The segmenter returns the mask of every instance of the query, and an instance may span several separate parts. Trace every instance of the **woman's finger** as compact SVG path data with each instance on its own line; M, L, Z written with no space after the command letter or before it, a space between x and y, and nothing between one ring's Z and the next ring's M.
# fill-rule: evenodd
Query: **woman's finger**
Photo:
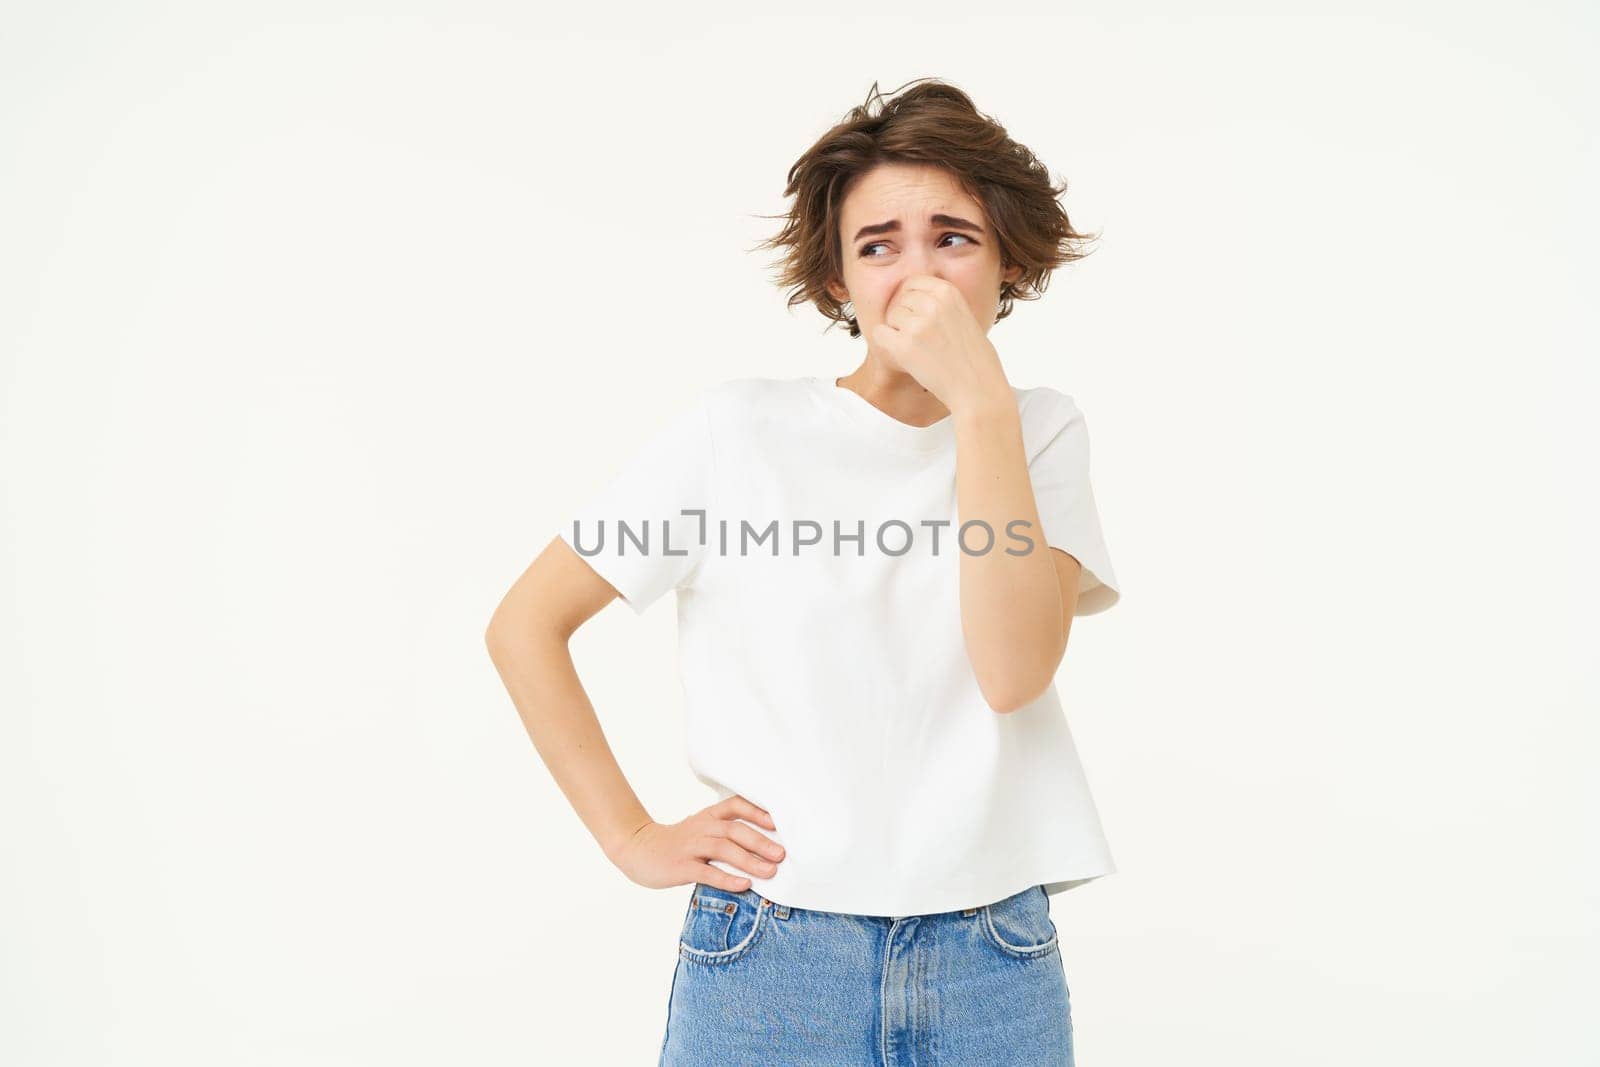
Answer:
M717 805L719 816L746 818L770 829L777 830L769 813L739 794L732 794Z
M780 862L786 853L782 845L768 838L743 822L729 820L724 825L728 828L727 832L729 837L752 852L774 862Z
M748 850L729 838L713 838L711 856L749 874L766 878L776 873L778 865Z
M739 893L751 888L751 881L747 878L743 878L731 875L707 863L696 864L695 877L696 881L730 892Z

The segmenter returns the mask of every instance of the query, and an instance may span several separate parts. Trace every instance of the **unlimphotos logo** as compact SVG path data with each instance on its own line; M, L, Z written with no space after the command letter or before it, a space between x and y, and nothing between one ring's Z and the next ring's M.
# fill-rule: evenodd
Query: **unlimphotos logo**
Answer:
M734 528L730 547L730 521L723 518L709 523L705 509L682 509L681 515L697 521L685 524L665 519L613 519L612 553L619 556L653 554L651 529L660 526L659 553L666 556L688 556L690 547L707 548L710 529L716 529L716 550L719 555L792 555L830 553L835 556L866 556L869 542L881 554L900 557L918 548L934 556L942 555L951 540L966 555L984 555L998 548L995 527L979 518L962 522L951 537L942 538L953 524L949 519L922 519L913 524L897 518L877 522L869 537L866 519L855 520L853 533L842 520L831 519L831 534L826 534L822 522L802 518L772 519L763 525L741 517ZM587 547L581 533L582 520L573 519L573 545L582 556L591 557L607 551L608 519L596 519L597 531L593 547ZM1032 529L1031 521L1016 518L1004 524L1007 539L1022 547L1007 546L1000 550L1020 557L1033 551L1035 540L1020 531Z

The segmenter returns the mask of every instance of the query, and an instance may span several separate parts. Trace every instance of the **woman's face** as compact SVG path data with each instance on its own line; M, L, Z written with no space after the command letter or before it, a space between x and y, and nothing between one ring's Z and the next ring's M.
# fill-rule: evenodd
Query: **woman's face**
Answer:
M997 240L981 206L961 189L952 176L941 168L926 165L882 164L862 176L846 197L841 212L842 285L831 283L827 289L836 300L851 301L863 336L882 323L902 282L910 275L925 274L941 278L959 289L979 326L987 333L997 316L1002 281L1015 281L1022 273L1020 266L1002 270Z

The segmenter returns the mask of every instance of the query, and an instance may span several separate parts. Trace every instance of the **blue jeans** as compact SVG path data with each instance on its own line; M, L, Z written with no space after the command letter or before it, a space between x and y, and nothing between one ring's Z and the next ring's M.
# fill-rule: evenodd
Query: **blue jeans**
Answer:
M682 929L660 1060L661 1067L934 1067L948 1064L963 1067L1073 1067L1069 992L1044 886L1035 886L997 902L956 911L896 918L810 910L777 904L750 890L735 892L694 884Z

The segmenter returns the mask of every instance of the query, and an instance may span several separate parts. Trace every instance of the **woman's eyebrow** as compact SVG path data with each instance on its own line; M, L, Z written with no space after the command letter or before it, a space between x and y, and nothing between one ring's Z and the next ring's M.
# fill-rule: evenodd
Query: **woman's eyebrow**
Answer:
M980 234L984 232L981 226L961 217L944 214L935 214L930 217L930 221L934 226L970 230ZM858 231L852 241L857 241L866 236L900 231L901 227L899 220L891 220L886 222L864 226Z

